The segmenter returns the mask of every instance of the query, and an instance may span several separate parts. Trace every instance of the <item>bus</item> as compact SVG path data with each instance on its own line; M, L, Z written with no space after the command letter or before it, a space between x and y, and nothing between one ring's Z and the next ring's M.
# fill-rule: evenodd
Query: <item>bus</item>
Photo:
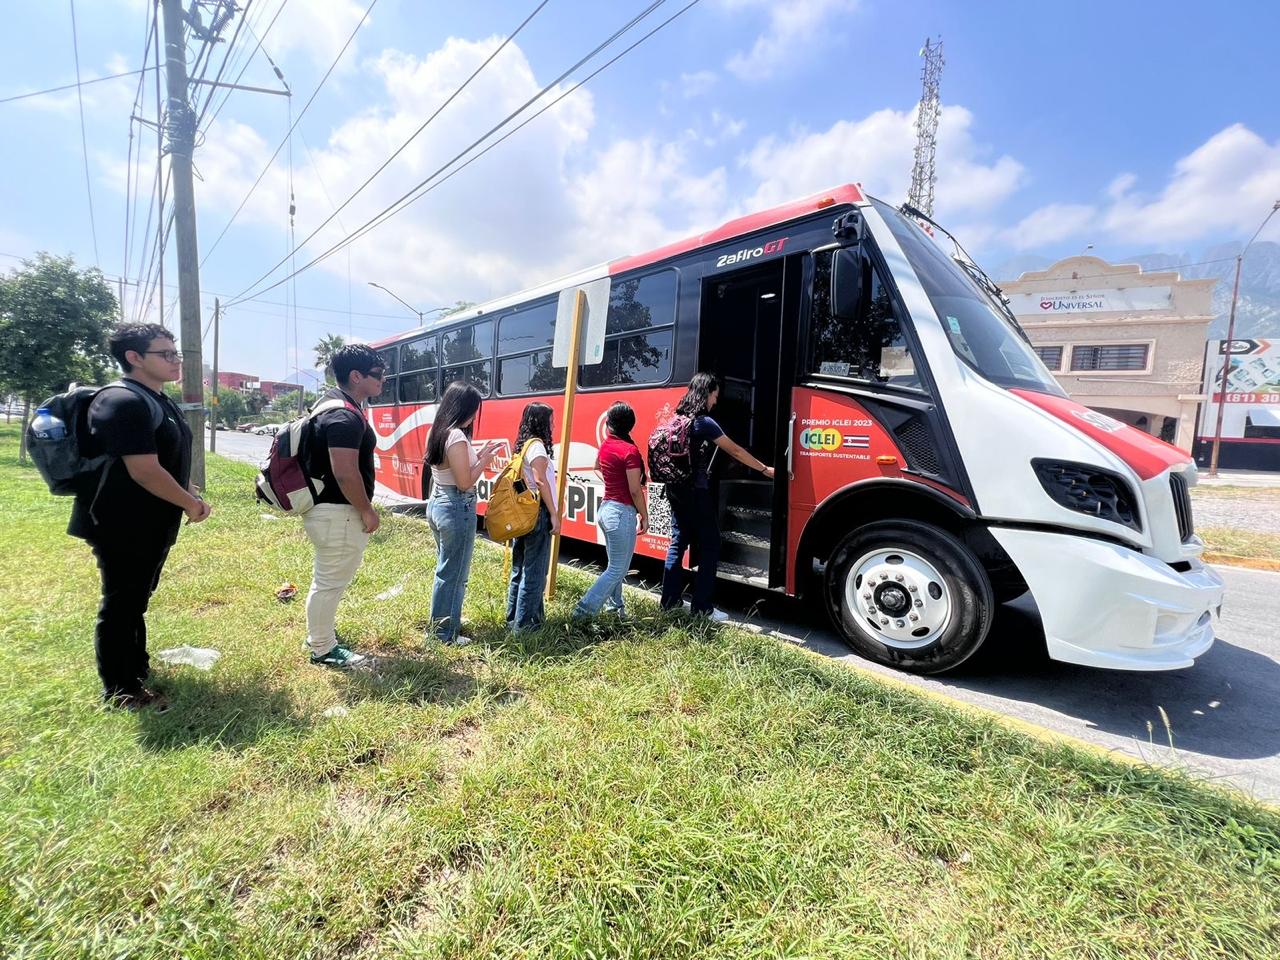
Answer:
M1000 603L1031 593L1052 659L1099 668L1158 670L1188 667L1212 645L1223 592L1222 578L1200 560L1204 545L1194 533L1189 492L1197 474L1188 453L1070 400L1033 350L995 286L943 229L919 212L873 199L852 184L733 220L705 233L508 296L374 344L388 360L384 390L368 412L377 435L376 484L384 502L422 502L425 441L442 388L458 378L475 384L486 397L472 440L513 443L522 409L534 397L562 412L566 370L553 362L560 295L581 288L608 289L603 336L579 371L568 463L564 536L603 544L595 522L604 487L594 468L608 406L624 398L638 414L634 438L643 451L652 429L668 420L695 371L711 371L722 384L715 417L729 434L777 472L769 481L731 461L717 463L722 549L718 576L820 603L854 651L871 660L914 673L939 673L960 665L982 646ZM653 523L636 548L648 557L664 558L670 538L664 498L656 483L650 490ZM497 472L480 480L478 495L484 500Z

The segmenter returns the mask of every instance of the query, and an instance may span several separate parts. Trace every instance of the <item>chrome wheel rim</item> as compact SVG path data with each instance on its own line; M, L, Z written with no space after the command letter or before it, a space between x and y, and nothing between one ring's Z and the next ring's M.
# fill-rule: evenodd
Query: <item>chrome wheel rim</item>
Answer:
M933 564L916 553L898 549L879 549L865 554L850 566L844 589L844 604L855 625L868 637L895 649L908 650L920 649L936 641L950 624L954 610L953 599L944 578Z

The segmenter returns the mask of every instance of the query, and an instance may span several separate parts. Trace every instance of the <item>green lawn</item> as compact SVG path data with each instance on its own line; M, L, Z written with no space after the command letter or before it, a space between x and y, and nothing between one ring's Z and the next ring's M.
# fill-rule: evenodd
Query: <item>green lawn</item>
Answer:
M1280 816L1186 779L1040 743L752 634L698 629L658 619L649 600L634 600L635 623L569 630L563 618L586 581L569 570L545 633L519 643L502 632L500 554L480 548L467 607L479 645L445 652L422 644L433 558L425 525L391 517L375 538L341 615L343 632L380 657L377 671L349 676L309 667L303 658L303 608L273 599L282 580L307 586L309 557L297 520L266 521L249 496L251 469L215 459L210 466L213 519L184 531L152 607L150 647L213 646L225 655L211 672L161 667L158 680L175 704L166 716L105 712L98 706L90 635L97 579L87 548L63 535L68 502L48 497L33 470L16 467L15 431L0 429L0 650L0 954L12 958L601 957L1275 958L1280 952Z

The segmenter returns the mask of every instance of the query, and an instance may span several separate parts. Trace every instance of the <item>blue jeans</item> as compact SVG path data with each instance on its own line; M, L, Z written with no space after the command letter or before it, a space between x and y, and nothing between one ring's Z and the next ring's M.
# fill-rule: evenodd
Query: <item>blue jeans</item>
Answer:
M436 484L433 488L428 506L428 521L436 540L437 556L431 606L431 630L442 643L451 643L458 637L461 624L463 603L477 533L476 510L477 497L474 490L463 492L454 487Z
M512 546L511 571L507 599L507 627L515 633L539 628L545 619L544 594L550 557L551 537L551 518L548 510L544 505L539 508L538 518L533 529L526 535L515 539Z
M685 550L696 547L698 560L691 608L695 614L708 614L713 610L714 592L720 547L717 499L710 490L668 485L665 489L671 508L671 541L664 567L661 607L671 610L681 605L686 577L681 564Z
M575 607L573 617L585 617L599 613L602 608L624 614L623 583L633 556L636 542L638 513L634 506L607 499L600 507L597 520L599 528L604 535L607 557L607 567Z

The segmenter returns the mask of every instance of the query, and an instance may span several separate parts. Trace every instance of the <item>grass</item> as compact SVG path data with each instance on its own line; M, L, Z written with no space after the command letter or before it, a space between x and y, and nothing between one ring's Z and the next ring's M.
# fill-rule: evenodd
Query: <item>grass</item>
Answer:
M1275 958L1280 946L1280 816L1184 777L1040 743L756 636L659 619L647 598L632 598L634 622L568 629L563 618L587 581L567 570L546 631L517 641L502 631L500 554L478 549L467 609L479 645L448 652L422 644L434 555L423 524L391 516L376 536L340 615L342 629L380 657L377 671L348 675L307 667L302 650L303 609L273 599L281 580L307 584L309 555L296 520L264 520L249 495L251 470L216 458L210 461L211 520L184 530L151 608L151 647L214 646L225 655L211 672L160 666L158 680L175 705L162 717L99 709L90 637L97 578L85 546L63 535L68 502L49 497L32 470L17 467L15 432L0 429L0 641L8 657L0 682L0 941L12 958L577 957Z
M1205 542L1205 558L1208 562L1247 566L1264 569L1280 570L1280 534L1250 531L1237 528L1210 527L1197 531Z

